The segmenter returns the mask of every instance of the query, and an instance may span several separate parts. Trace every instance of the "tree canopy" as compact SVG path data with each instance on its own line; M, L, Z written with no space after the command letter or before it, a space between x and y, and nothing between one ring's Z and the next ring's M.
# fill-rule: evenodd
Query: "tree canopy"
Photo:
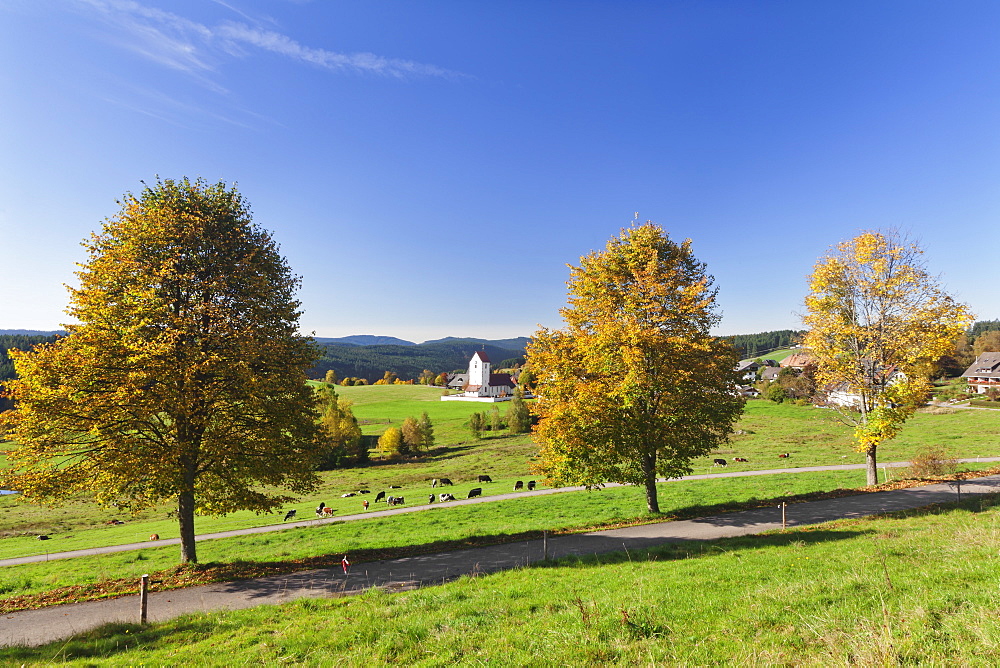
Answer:
M855 447L866 455L868 484L877 484L877 447L897 434L917 406L926 400L932 368L940 357L954 349L955 341L974 319L965 305L955 301L928 272L922 258L922 249L896 232L867 231L835 247L817 262L810 277L804 321L809 328L804 345L817 361L816 380L820 387L845 389L858 395L858 405L841 412L854 428Z
M536 376L539 399L535 408L541 419L534 432L541 451L535 467L553 483L598 486L607 481L645 485L648 510L659 513L655 482L657 476L675 477L691 472L690 462L726 441L742 411L743 399L737 395L737 352L729 342L710 336L709 329L719 319L714 310L716 291L703 263L694 258L689 241L677 244L658 226L650 223L627 229L609 241L605 250L582 257L580 267L571 267L568 304L560 312L567 326L561 330L539 329L528 348L528 363Z
M313 489L318 481L314 471L321 453L314 397L304 380L316 354L311 340L298 334L299 303L294 296L299 284L268 232L253 224L248 204L233 186L186 180L161 180L137 194L125 194L119 212L84 244L89 256L78 273L79 287L71 289L69 312L76 322L65 325L68 336L29 352L11 351L19 377L8 385L16 408L3 416L19 446L8 453L10 464L0 486L21 491L22 500L56 502L76 492L90 492L99 503L138 510L172 499L176 504L184 562L196 561L194 514L223 514L243 508L266 513L293 499L278 488L300 493Z

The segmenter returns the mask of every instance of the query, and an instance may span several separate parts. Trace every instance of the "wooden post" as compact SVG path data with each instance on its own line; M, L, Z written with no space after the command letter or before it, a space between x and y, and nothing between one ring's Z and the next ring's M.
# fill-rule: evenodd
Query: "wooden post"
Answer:
M547 537L547 530L543 530L543 560L548 560Z
M144 625L147 621L147 607L148 595L149 575L144 573L141 577L140 586L140 623Z
M782 527L784 531L787 527L786 514L786 502L782 502L781 506L782 516Z

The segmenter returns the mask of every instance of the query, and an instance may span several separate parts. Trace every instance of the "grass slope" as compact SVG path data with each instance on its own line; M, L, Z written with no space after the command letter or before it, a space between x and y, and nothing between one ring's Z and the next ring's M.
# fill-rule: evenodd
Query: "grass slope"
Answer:
M996 589L996 556L1000 548L1000 513L991 498L942 510L837 522L785 533L665 547L644 553L559 562L402 593L374 593L341 599L313 599L240 611L185 616L170 622L145 626L118 624L43 648L0 648L0 662L64 665L258 665L534 665L933 665L994 666L1000 651L1000 601Z

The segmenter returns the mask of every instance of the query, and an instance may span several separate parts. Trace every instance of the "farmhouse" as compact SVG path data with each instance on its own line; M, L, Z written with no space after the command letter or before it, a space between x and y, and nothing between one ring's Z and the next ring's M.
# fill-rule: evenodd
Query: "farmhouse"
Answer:
M793 368L802 371L807 365L815 363L811 356L806 353L800 352L796 352L786 358L780 362L780 367L785 368Z
M827 403L846 408L860 409L862 404L862 395L846 383L839 383L828 388L826 399ZM907 375L893 367L889 367L875 372L880 376L879 385L887 386L900 381L906 381Z
M462 394L442 396L442 400L459 400L492 402L509 400L513 394L515 382L509 374L501 373L491 373L491 363L485 351L476 351L471 358Z
M980 355L977 359L962 375L966 379L969 393L986 394L990 388L1000 390L1000 352L988 352Z

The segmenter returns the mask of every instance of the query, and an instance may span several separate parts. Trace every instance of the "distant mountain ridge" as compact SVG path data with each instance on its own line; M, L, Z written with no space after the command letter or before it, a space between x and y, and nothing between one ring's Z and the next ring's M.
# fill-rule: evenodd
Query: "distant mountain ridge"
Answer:
M329 343L334 344L359 345L363 346L374 345L397 345L408 346L417 345L413 342L404 340L390 336L364 335L353 335L349 336L333 338L323 337L313 337L318 343L325 344Z

